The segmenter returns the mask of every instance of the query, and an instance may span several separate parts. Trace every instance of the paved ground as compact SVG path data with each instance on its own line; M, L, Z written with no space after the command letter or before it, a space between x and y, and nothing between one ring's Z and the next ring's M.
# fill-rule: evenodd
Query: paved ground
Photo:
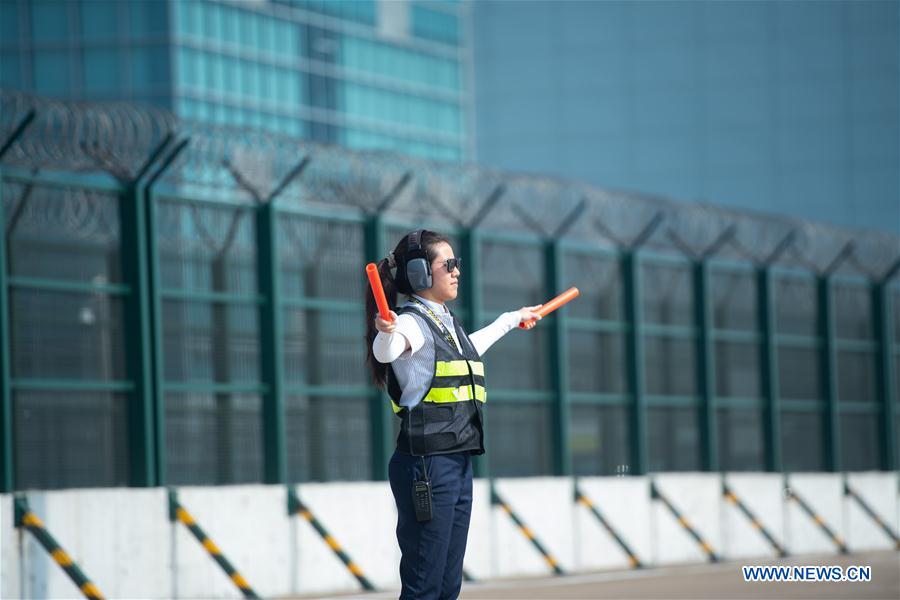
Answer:
M561 577L494 581L488 583L464 584L460 600L522 599L527 600L601 599L612 598L637 599L804 599L836 600L840 599L883 600L900 600L900 552L878 552L843 556L832 555L792 557L787 559L763 561L756 559L727 563L608 572ZM865 583L745 583L740 570L743 564L840 565L845 568L852 565L866 565L872 567L872 582ZM357 598L363 600L398 598L395 590L390 592L332 596L336 598Z

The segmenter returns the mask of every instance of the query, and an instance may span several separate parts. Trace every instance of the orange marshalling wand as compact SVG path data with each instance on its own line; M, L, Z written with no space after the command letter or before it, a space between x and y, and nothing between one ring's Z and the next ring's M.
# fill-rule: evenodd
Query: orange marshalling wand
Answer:
M390 310L385 296L377 266L373 262L366 265L366 272L381 318L389 322L393 320L390 314Z
M572 287L541 306L540 308L534 311L543 317L564 305L573 299L577 297L580 293L577 287ZM529 324L534 324L536 320L532 319L532 321L520 323L519 327L523 329L527 328Z

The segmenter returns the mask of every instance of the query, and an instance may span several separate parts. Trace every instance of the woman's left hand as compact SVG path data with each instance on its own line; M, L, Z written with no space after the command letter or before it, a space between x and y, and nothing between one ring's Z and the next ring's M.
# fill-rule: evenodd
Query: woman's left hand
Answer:
M520 325L524 324L526 329L531 329L542 317L535 311L543 305L541 304L533 306L523 307L519 309Z

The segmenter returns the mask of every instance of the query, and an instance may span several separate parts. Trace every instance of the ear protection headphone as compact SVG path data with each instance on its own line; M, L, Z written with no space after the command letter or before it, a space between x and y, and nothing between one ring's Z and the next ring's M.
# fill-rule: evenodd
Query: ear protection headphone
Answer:
M398 265L398 288L402 292L408 294L420 291L432 287L433 281L431 265L421 244L421 237L425 230L416 230L408 234L405 255L403 263Z

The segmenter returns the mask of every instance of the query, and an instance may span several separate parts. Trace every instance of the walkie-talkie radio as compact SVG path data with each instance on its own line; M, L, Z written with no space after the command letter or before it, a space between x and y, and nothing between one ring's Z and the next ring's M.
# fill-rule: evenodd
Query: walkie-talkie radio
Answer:
M413 483L413 503L417 521L422 522L430 521L433 517L432 508L432 490L431 483L428 477L424 457L423 455L422 460L424 480L415 479Z

